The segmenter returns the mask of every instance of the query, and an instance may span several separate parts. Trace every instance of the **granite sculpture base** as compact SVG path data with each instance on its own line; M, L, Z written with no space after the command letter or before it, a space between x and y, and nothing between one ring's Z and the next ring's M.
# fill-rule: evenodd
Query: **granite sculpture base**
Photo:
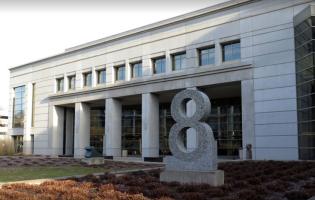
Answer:
M175 182L191 184L208 184L215 187L220 186L224 184L224 171L220 170L209 171L205 172L197 171L171 171L165 170L167 171L163 171L160 175L160 181L169 182Z
M224 184L224 171L220 170L217 170L217 163L216 159L209 159L209 154L205 154L198 159L193 162L189 161L185 161L177 158L173 156L167 156L163 159L166 164L166 167L164 171L160 173L160 181L167 182L173 182L175 181L180 183L195 184L208 184L212 186L220 186Z
M104 158L102 157L94 157L90 158L85 158L81 160L83 162L87 164L88 165L101 165L105 163Z

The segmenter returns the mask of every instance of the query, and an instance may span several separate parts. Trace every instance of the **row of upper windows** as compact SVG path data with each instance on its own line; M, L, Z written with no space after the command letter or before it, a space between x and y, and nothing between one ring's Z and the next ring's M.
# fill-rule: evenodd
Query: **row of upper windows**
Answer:
M223 62L238 60L241 58L240 41L238 40L231 42L222 44L222 58ZM210 65L215 64L215 45L197 49L198 51L198 58L199 66ZM172 59L172 70L177 71L186 68L186 52L182 52L171 55ZM152 60L154 74L160 74L166 72L166 56L154 58ZM121 81L126 80L126 66L124 65L114 66L115 81ZM142 61L130 64L131 68L131 74L132 78L142 77ZM97 84L102 84L106 83L106 69L96 70L97 80ZM83 73L83 86L88 87L92 86L92 71ZM67 89L71 90L75 89L75 75L67 76L68 82ZM64 90L64 78L56 78L57 88L57 92Z

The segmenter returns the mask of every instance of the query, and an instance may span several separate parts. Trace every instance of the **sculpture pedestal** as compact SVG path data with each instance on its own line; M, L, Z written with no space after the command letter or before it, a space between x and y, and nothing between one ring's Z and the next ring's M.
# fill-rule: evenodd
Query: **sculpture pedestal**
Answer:
M174 171L164 170L160 175L160 181L168 182L172 182L175 181L180 183L195 184L208 184L212 186L220 186L224 184L224 171L220 170L209 171L205 172L197 171Z
M101 165L105 163L104 158L102 157L93 157L91 158L85 158L81 160L83 162L89 165Z

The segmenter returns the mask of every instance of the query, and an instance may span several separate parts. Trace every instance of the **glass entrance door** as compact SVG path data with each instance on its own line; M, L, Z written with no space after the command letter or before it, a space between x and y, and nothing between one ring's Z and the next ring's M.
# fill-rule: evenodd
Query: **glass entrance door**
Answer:
M217 99L211 100L212 107L211 111L211 115L208 122L212 129L218 145L218 155L222 157L227 157L231 158L239 156L239 148L242 147L242 127L241 104L241 98L232 98L230 99Z
M102 154L103 150L103 141L105 130L105 116L104 107L99 107L101 108L91 108L90 123L91 123L90 128L90 146L93 146L98 153Z
M124 106L122 110L122 155L125 156L141 156L141 149L142 151L141 144L141 138L142 124L142 120L141 107L139 106Z

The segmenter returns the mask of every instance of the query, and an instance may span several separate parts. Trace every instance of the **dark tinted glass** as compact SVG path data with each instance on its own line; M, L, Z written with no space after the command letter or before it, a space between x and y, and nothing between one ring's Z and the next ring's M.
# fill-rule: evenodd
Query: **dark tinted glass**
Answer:
M215 63L215 49L214 47L210 47L208 48L200 49L199 52L199 65L201 66L206 65L210 65Z
M14 96L13 113L13 128L23 128L24 126L24 104L25 90L25 86L21 86L14 89Z
M228 61L239 60L241 57L240 42L238 41L236 42L227 44L223 44L223 61Z
M300 24L295 27L295 43L296 73L297 100L298 120L299 146L299 153L300 159L315 159L315 111L315 84L314 63L315 42L312 40L315 39L315 30L310 26L314 25L313 18L309 18Z
M163 58L161 58L153 59L154 71L155 74L165 73L166 69L166 60L164 56Z

